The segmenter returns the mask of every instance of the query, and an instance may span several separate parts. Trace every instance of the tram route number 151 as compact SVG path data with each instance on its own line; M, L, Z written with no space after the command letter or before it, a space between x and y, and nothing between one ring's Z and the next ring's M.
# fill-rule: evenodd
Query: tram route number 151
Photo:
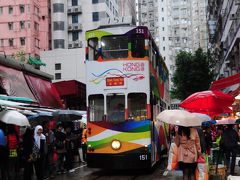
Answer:
M140 155L139 158L142 162L143 161L147 160L147 155Z

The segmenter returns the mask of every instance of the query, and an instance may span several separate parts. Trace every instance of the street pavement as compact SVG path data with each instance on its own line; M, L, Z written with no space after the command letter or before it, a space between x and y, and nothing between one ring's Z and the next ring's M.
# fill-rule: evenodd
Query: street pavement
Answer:
M109 180L156 180L160 179L167 180L182 180L183 178L182 173L180 170L174 171L169 171L166 173L164 169L161 165L158 165L151 171L146 172L142 171L114 171L108 170L110 171L98 169L88 168L87 165L81 165L75 168L76 169L74 173L70 173L62 175L58 175L54 178L57 180ZM210 174L209 179L210 180L220 180L221 176L211 175ZM236 177L240 180L240 169L237 165L235 171L239 177Z
M141 170L136 171L138 170L131 171L133 170L124 171L114 170L116 171L110 170L105 170L92 168L88 168L86 164L82 164L76 163L75 166L75 171L76 172L57 175L55 176L54 180L156 180L160 179L167 180L182 180L183 178L182 173L180 170L174 171L165 171L166 167L166 163L156 165L152 170L148 171ZM220 180L221 176L211 175L210 177L209 175L209 180ZM240 169L237 165L235 171L239 177L236 177L240 180ZM52 179L48 178L44 180L50 180ZM19 180L23 179L19 178ZM35 180L36 178L32 179Z

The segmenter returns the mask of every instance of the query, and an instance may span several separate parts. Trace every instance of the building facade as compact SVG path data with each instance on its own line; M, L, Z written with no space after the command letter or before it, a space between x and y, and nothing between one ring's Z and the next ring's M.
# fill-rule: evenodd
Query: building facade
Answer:
M135 0L117 0L118 5L119 9L119 16L123 17L127 16L131 16L133 20L132 20L135 25L136 23L136 18L137 20L136 11Z
M12 1L4 0L0 2L0 51L8 56L13 56L18 52L22 52L23 54L32 56L39 57L41 51L49 50L50 34L50 18L49 9L50 5L48 0L30 0Z
M158 3L153 0L136 0L136 7L137 21L137 25L146 26L148 27L153 38L155 39L157 35L158 25L158 10L157 5Z
M216 79L217 79L234 75L240 72L240 0L209 0L208 5L209 5L208 12L208 25L210 37L211 37L209 42L211 45L211 50L214 56L215 62L215 67Z
M206 11L207 5L204 0L171 0L170 3L170 12L171 16L169 29L170 35L169 34L170 44L170 54L169 63L168 63L171 74L175 71L175 59L177 54L180 50L184 50L190 52L195 52L198 48L202 48L205 52L207 51L208 41L207 23L206 16Z
M52 14L51 12L52 20L52 51L41 51L41 59L47 64L45 67L41 67L41 70L50 74L54 75L54 82L57 82L67 80L75 80L80 82L85 83L85 39L85 33L87 30L94 29L100 26L101 20L108 17L112 18L118 16L119 16L119 12L118 5L116 0L67 0L51 0Z
M118 5L116 0L73 0L51 0L52 14L51 12L52 20L52 49L64 49L79 48L83 48L85 43L85 33L87 30L97 28L100 24L100 19L110 17L118 16L119 12L118 11Z

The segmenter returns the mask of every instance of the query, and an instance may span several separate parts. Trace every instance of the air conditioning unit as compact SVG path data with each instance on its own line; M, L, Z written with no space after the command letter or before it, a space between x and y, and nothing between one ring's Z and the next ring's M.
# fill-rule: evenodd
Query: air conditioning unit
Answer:
M74 12L78 12L79 10L79 8L74 8Z
M235 0L235 5L240 5L240 0Z
M68 48L72 48L74 46L72 44L68 44Z
M74 43L74 47L79 47L79 43Z
M72 26L70 26L72 25L68 26L68 30L72 30Z
M76 25L76 27L75 25L73 29L76 30L78 29L78 25Z
M68 13L71 13L71 9L68 9Z

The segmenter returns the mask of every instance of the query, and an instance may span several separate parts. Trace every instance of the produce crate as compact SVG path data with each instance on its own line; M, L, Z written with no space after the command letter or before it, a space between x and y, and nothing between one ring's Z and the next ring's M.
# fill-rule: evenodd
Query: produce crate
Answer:
M217 171L217 175L221 175L220 176L218 176L222 178L219 180L225 180L226 176L226 166L219 164L218 167ZM209 168L209 174L212 175L216 175L216 165L210 165Z

